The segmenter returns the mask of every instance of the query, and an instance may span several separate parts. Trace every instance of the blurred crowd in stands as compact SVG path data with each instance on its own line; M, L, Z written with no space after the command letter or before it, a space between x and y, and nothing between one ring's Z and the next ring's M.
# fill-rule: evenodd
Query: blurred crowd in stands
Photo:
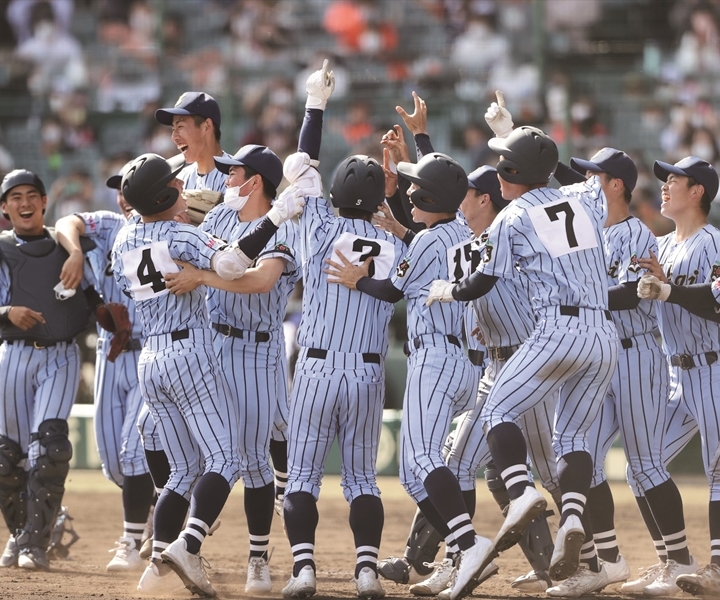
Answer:
M605 145L620 147L635 157L641 173L632 208L659 235L671 226L659 213L659 186L648 167L655 158L673 162L691 153L720 166L720 18L720 0L355 0L0 0L0 175L16 166L38 170L50 189L50 220L83 209L114 208L113 197L101 184L132 156L149 151L169 157L177 153L167 128L157 124L153 115L157 107L171 105L184 90L203 90L219 100L223 113L223 148L232 153L245 143L265 143L282 157L294 151L302 116L306 75L329 57L337 86L326 117L323 170L327 182L338 159L355 152L379 156L381 135L396 122L395 104L411 107L413 89L427 100L434 147L452 154L469 170L498 160L486 145L490 131L481 118L496 89L502 89L516 123L542 126L558 143L566 160L572 155L586 158ZM615 76L593 86L590 74Z

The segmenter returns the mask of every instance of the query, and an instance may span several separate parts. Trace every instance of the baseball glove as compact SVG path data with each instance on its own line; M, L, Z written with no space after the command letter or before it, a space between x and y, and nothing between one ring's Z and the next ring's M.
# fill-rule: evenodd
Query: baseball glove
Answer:
M208 212L222 201L223 195L222 193L210 190L184 190L183 194L188 207L187 213L192 224L196 226L200 224Z
M101 327L107 331L113 333L113 336L107 358L110 362L114 362L119 355L126 347L130 339L132 327L127 307L121 303L107 303L98 307L96 314L97 320Z

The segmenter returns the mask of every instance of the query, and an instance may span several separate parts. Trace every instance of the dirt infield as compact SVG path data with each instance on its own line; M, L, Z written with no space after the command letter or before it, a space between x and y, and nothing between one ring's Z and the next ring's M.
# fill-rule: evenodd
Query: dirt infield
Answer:
M72 548L70 560L53 562L51 573L28 572L17 568L0 570L0 600L101 598L105 600L140 598L136 588L140 573L125 574L109 574L104 569L111 555L107 552L121 532L122 520L120 491L94 471L71 471L65 502L74 518L74 525L81 538ZM316 542L316 555L318 571L318 598L355 598L355 589L352 579L355 559L352 535L347 522L349 511L340 491L339 477L327 477L319 503L320 522ZM244 592L248 546L243 507L242 486L238 485L221 516L222 526L205 544L203 553L213 568L208 573L221 599L247 598ZM616 529L621 549L635 575L639 568L656 562L651 542L645 531L631 495L624 484L613 484L616 506ZM380 555L402 554L408 528L414 513L414 506L395 478L386 477L380 481L385 509L385 527ZM687 532L691 550L701 565L709 560L709 539L707 523L707 487L702 480L695 479L679 484L685 502ZM509 582L529 569L517 546L496 559L501 572L476 590L475 597L489 599L528 597L511 590ZM273 524L271 544L275 549L270 563L274 585L271 597L278 598L291 569L291 552L278 522ZM493 537L502 522L499 512L482 482L478 482L478 505L474 521L479 534ZM387 597L412 598L405 587L384 581ZM607 588L598 598L622 598L618 585ZM551 527L555 533L557 520L554 516Z

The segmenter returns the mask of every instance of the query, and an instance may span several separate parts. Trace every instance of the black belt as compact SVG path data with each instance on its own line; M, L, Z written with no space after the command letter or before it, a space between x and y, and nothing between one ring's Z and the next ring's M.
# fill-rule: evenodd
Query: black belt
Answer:
M469 349L468 352L468 357L471 363L476 366L482 366L484 362L485 354L484 352L479 350Z
M172 341L176 341L190 338L190 333L189 329L182 329L184 330L179 330L171 332L170 334Z
M508 347L488 347L488 351L490 358L500 361L504 361L510 358L515 352L519 346L510 346Z
M563 305L559 305L559 310L560 314L564 316L570 316L579 317L580 313L580 307ZM610 311L606 310L602 311L607 321L608 320L613 320ZM596 310L594 309L584 309L587 310Z
M143 346L142 341L135 339L130 339L127 343L123 350L125 352L130 351L141 350Z
M320 359L324 360L327 356L328 351L323 349L308 348L307 353L307 357L312 358ZM381 358L379 354L375 353L362 353L363 361L366 363L381 364Z
M43 340L23 339L12 339L4 340L10 345L11 345L17 342L23 342L27 345L31 345L38 349L53 347L59 344L71 344L74 342L74 338L66 340L52 341Z
M620 339L621 347L626 350L632 348L633 346L633 342L632 338L627 338L623 339Z
M677 366L684 370L687 370L704 365L698 364L696 365L692 355L685 355L674 355L670 357L671 365L673 366ZM718 360L718 353L714 351L711 351L701 354L705 357L707 366L711 365Z
M448 342L461 348L462 346L461 342L456 336L452 335L444 335ZM417 337L412 340L412 346L416 349L422 348L422 341L421 337ZM409 357L411 353L410 350L410 342L405 342L403 349L406 356Z
M212 328L221 333L227 337L232 337L242 339L246 337L252 341L253 336L255 342L266 342L270 340L270 334L267 332L246 332L240 329L235 328L227 324L212 323Z

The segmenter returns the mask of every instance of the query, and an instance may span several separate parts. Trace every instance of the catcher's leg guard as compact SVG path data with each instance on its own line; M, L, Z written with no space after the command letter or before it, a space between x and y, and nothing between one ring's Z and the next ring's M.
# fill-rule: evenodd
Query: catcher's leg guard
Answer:
M64 485L69 469L69 462L72 456L72 445L68 437L68 422L60 419L49 419L40 424L37 436L45 453L38 458L28 477L28 511L27 524L18 537L18 544L21 549L28 547L40 548L44 551L49 544L51 531L55 525L57 514L60 509L65 489Z
M406 560L419 575L429 575L434 568L425 566L425 563L430 563L434 562L440 547L443 538L430 524L420 510L417 510L415 516L408 539L405 555Z
M518 542L523 552L534 571L538 572L547 571L554 547L552 538L546 518L553 515L553 511L549 510L534 519L527 528L522 537ZM501 476L494 463L490 462L486 465L485 476L487 485L494 498L504 513L510 502L508 494Z
M7 526L12 534L25 525L27 515L26 504L26 495L27 473L24 468L17 465L26 457L19 444L8 437L0 435L0 507Z

